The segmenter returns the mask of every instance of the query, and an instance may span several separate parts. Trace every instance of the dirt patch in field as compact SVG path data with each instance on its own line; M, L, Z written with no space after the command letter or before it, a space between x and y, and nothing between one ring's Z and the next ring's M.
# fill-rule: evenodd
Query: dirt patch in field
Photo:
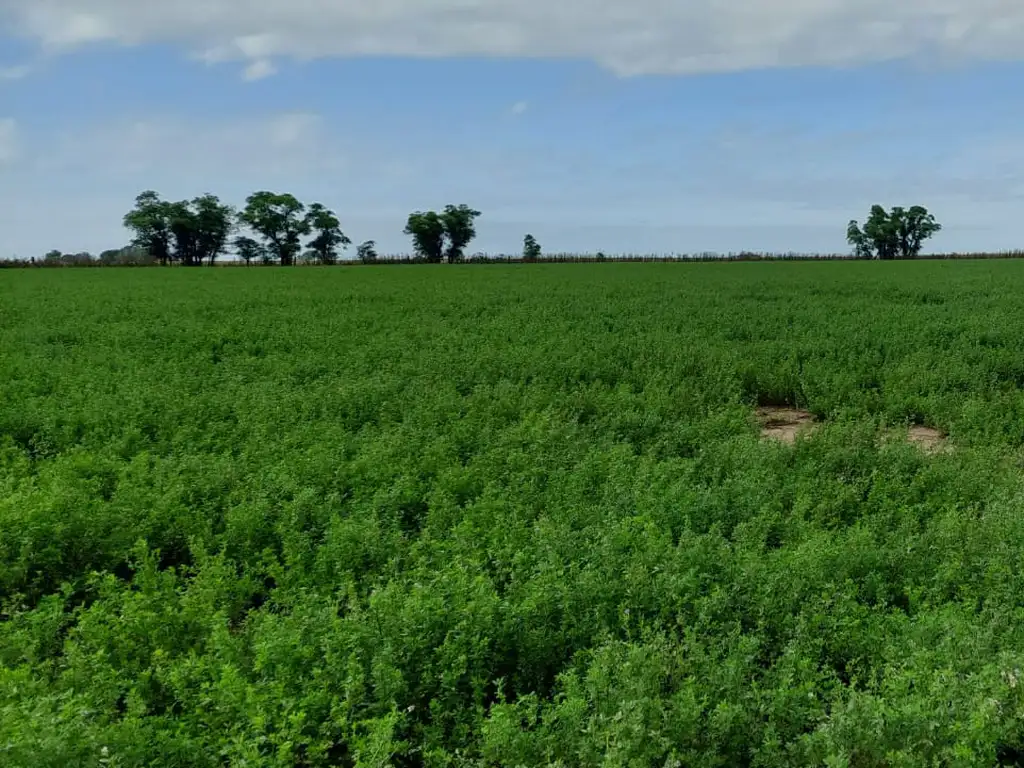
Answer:
M812 432L818 425L810 412L798 409L785 407L766 406L757 408L756 414L762 428L761 433L761 438L777 440L789 444L795 443L797 435Z
M933 428L920 425L913 425L908 428L907 437L907 441L918 446L927 453L938 453L947 450L949 446L944 435L939 431Z

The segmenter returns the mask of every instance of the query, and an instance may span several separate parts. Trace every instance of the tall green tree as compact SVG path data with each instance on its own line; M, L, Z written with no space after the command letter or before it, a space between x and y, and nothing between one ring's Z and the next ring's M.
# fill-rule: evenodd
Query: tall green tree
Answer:
M372 263L378 261L378 254L376 250L376 244L374 240L366 240L357 247L357 257L361 263Z
M210 266L226 249L237 218L237 212L231 205L222 204L217 196L207 193L192 200L191 205L197 229L196 241L198 248L198 254L200 264L204 258Z
M205 263L212 265L217 257L225 250L234 224L235 212L230 206L222 204L215 195L206 194L189 201L179 201L167 205L168 221L174 244L174 259L186 266L199 266Z
M891 216L895 221L900 252L904 258L914 258L920 253L924 241L940 231L942 227L924 207L916 205L905 211L901 208L894 208Z
M244 208L239 215L239 221L264 238L268 252L276 258L282 266L293 266L301 248L301 238L310 233L310 223L305 214L305 206L291 194L280 194L267 191L258 191L248 197Z
M429 263L440 263L444 257L445 239L445 225L440 216L434 211L418 211L409 215L403 234L412 236L414 253Z
M135 198L135 207L125 215L123 220L124 226L133 233L132 245L138 247L163 266L171 262L172 255L172 236L170 224L171 213L167 202L162 200L154 190L145 190Z
M434 211L418 211L409 215L404 233L412 236L415 253L430 263L439 263L446 259L449 263L461 261L465 254L465 249L476 235L474 221L481 213L464 204L456 205L449 204L440 214Z
M452 263L463 260L465 249L476 236L476 232L474 223L476 218L481 215L481 211L475 210L464 204L457 205L446 205L444 210L440 217L443 223L447 242L446 256L449 263Z
M524 237L522 259L526 262L536 262L541 256L541 247L532 234L526 234Z
M862 229L856 220L850 220L847 229L847 239L858 257L886 260L915 258L920 252L924 241L942 229L930 212L922 206L914 206L909 209L897 206L888 212L879 204L872 207Z
M868 236L861 228L859 224L856 220L850 220L847 227L847 242L852 246L855 257L862 259L870 259L875 258L876 252L874 244Z
M315 262L326 265L338 263L339 249L346 249L352 242L341 229L339 220L333 212L319 203L312 203L306 216L308 227L314 235L308 246Z
M240 258L245 262L246 266L250 266L252 262L260 260L265 250L263 244L251 237L240 235L235 238L232 244L236 254Z

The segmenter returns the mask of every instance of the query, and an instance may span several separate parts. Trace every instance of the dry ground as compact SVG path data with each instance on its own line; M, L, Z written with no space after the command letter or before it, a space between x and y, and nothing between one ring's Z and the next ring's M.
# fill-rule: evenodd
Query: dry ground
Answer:
M761 438L772 439L788 444L794 444L798 434L809 434L820 426L811 413L801 409L787 407L763 406L756 409L756 414L761 426ZM927 453L937 453L947 450L949 446L944 435L937 429L920 425L911 425L905 435L905 440L918 446Z

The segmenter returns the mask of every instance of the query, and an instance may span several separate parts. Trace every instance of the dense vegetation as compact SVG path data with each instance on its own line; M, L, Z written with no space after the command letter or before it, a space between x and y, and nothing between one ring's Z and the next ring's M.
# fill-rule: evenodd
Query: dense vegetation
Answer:
M176 202L166 201L150 189L137 196L134 208L125 215L123 224L134 234L130 248L158 265L211 266L231 246L236 257L246 264L293 266L299 263L334 265L352 241L343 231L335 213L319 202L307 206L291 194L259 191L247 197L244 208L238 211L211 194ZM403 233L412 237L416 257L426 263L456 263L464 260L466 248L476 235L474 221L481 213L464 204L448 205L441 211L416 211L409 216ZM375 241L368 240L357 247L357 258L365 264L378 260ZM60 252L50 252L46 258L61 257Z
M1024 488L1024 263L991 261L866 264L625 265L327 270L11 270L0 275L0 764L7 766L883 766L1018 764L1024 744ZM826 423L793 447L760 440L753 407L774 402L807 407ZM954 449L931 456L887 432L915 421L947 431Z
M916 258L921 251L924 242L943 228L923 206L915 205L907 209L901 206L895 206L888 212L880 205L873 205L862 229L856 220L849 221L847 231L847 241L853 248L854 254L861 258L887 260Z

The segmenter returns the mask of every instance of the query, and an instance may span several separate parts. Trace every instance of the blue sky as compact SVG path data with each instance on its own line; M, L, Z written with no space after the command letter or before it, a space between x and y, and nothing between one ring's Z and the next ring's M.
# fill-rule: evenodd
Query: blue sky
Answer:
M545 4L532 0L377 0L372 4L318 0L187 0L161 5L128 0L0 0L0 256L38 256L50 249L99 251L127 241L120 221L138 192L149 187L174 200L210 191L236 205L253 189L284 190L335 209L352 240L375 239L387 253L409 250L401 230L409 211L465 202L483 211L473 251L516 252L525 232L533 232L547 251L668 252L752 250L845 251L845 224L878 202L888 205L924 204L946 228L930 245L935 250L1006 249L1024 246L1017 222L1024 211L1024 48L1024 4L990 0L732 0L632 0L629 4L576 0Z

